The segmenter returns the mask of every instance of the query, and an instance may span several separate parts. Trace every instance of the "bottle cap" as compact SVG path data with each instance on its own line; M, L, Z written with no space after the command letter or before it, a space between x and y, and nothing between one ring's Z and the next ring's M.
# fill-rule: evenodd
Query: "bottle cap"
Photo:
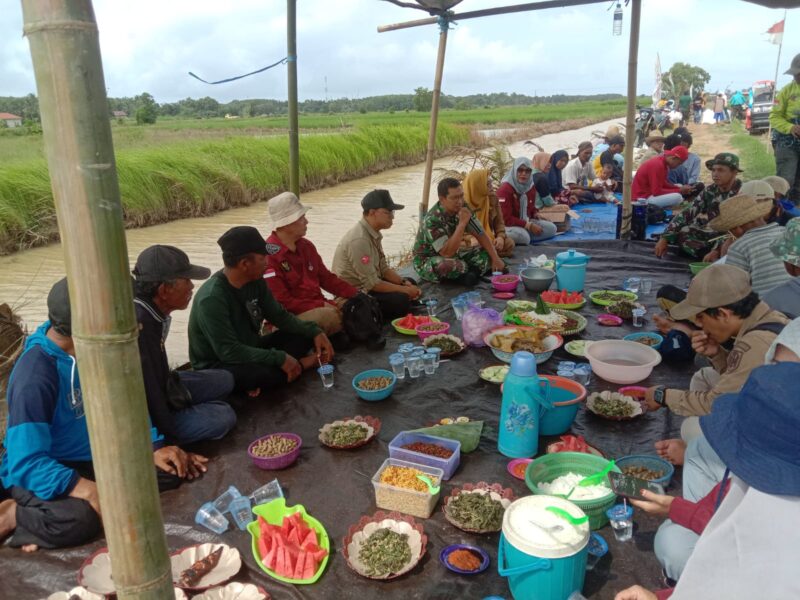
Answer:
M536 360L534 355L532 353L525 351L518 351L513 354L511 364L510 373L517 376L528 377L533 377L537 376Z

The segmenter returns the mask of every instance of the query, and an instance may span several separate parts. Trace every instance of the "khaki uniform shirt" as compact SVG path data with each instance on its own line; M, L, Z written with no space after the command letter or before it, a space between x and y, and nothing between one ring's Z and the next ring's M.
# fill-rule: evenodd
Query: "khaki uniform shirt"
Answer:
M374 229L362 218L355 226L348 231L340 241L335 252L332 266L332 270L342 279L354 286L369 291L382 280L385 272L390 269L382 248L382 234Z
M772 310L766 303L760 302L748 318L744 320L732 350L728 352L723 349L711 360L713 368L721 375L719 382L709 391L694 391L667 389L665 395L665 403L674 413L685 416L699 416L709 414L713 403L717 396L727 393L739 392L753 369L763 365L766 353L777 335L769 331L750 331L758 326L767 323L777 323L785 325L789 321L783 314Z

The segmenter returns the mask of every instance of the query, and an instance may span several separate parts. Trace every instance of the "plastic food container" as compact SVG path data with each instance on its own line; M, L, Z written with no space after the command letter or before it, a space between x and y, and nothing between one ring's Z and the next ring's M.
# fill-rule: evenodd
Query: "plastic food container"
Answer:
M286 468L295 462L299 455L302 444L302 438L297 434L286 432L272 433L261 437L253 441L248 447L247 451L254 464L259 468L266 470L277 470ZM282 455L270 457L260 457L253 454L251 449L260 441L273 436L278 436L296 441L297 445L294 449Z
M442 480L450 480L460 464L460 449L461 445L459 441L409 431L405 431L396 435L389 445L389 454L390 458L441 469L443 473ZM426 454L402 448L405 445L412 444L417 442L435 444L453 452L448 459L440 458Z
M587 394L586 388L578 382L561 376L539 375L540 379L547 379L550 383L550 398L553 403L552 408L544 410L540 422L539 435L560 435L568 431L571 426L582 403L585 399Z
M376 506L388 510L393 510L427 520L433 512L440 496L441 491L432 495L428 491L422 492L406 488L397 487L380 482L380 477L383 471L389 466L407 467L416 469L429 476L436 477L441 481L443 474L442 469L399 460L392 458L388 458L383 463L372 479L376 497Z
M665 488L668 486L674 473L674 466L667 461L657 456L651 455L629 455L616 460L615 463L623 472L626 467L642 467L655 472L663 472L662 477L652 480L652 483L660 484Z
M495 290L502 292L510 292L515 291L520 280L519 276L506 274L499 274L501 275L496 275L491 278L491 282Z
M595 342L585 350L585 354L591 365L592 369L596 375L609 382L621 384L633 384L644 380L650 375L654 367L660 363L662 358L659 352L641 343L622 340L603 340Z
M421 341L433 335L444 334L448 333L451 324L444 322L432 322L418 325L415 330Z
M392 393L395 387L397 380L397 376L391 371L380 369L372 369L360 373L355 376L352 381L352 386L361 399L369 401L379 401L388 398ZM372 377L386 377L392 380L387 387L378 390L364 390L358 386L359 381Z
M654 332L638 332L636 333L628 334L622 340L634 341L650 347L655 350L659 350L663 342L663 336ZM655 343L647 344L641 341L644 338L649 338Z

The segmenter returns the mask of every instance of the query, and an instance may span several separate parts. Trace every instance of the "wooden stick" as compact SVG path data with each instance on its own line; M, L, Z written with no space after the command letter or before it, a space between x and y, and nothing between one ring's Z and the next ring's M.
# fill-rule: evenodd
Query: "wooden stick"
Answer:
M297 71L296 26L296 0L287 0L287 65L289 144L289 190L299 197L300 193L299 136L298 108Z
M626 130L626 142L624 150L623 201L623 216L620 233L620 239L628 239L630 235L632 211L631 184L632 184L633 154L635 139L635 115L638 56L639 38L641 14L641 0L631 0L631 25L629 47L627 101Z
M138 329L134 314L128 257L96 22L90 0L22 0L24 31L29 40L38 91L45 146L70 290L73 334L104 525L117 593L120 599L153 600L173 597L171 571L161 515L137 341Z

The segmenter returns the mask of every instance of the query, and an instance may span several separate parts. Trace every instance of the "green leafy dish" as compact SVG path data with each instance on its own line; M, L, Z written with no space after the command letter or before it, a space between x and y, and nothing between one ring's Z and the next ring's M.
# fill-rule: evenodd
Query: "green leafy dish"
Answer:
M621 290L598 290L588 294L593 303L600 306L608 306L620 300L628 300L635 303L638 299L638 297L635 293Z

